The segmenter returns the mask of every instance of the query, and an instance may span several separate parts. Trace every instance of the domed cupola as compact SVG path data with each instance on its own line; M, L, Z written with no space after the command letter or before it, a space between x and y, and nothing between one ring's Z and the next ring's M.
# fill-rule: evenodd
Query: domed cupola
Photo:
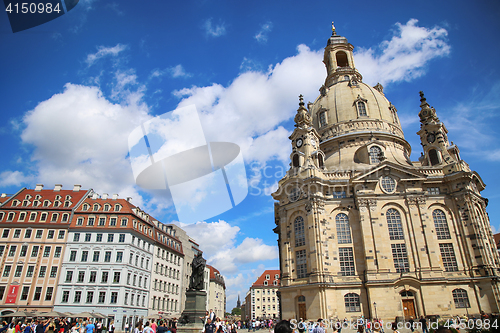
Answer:
M327 70L327 77L325 81L325 87L329 87L340 80L347 80L352 79L356 81L361 81L363 76L355 69L353 55L352 53L354 46L348 43L347 38L337 35L333 22L332 23L332 36L328 39L324 54L324 58L323 62L325 63Z
M308 107L312 120L312 124L320 136L321 148L326 154L326 166L332 168L339 165L351 168L363 164L372 164L378 161L387 160L401 164L408 164L411 147L406 141L399 120L396 108L386 99L381 83L373 87L362 81L362 76L355 67L353 53L354 48L345 37L338 36L332 22L332 36L328 39L324 54L324 62L328 73L324 84L320 89L320 96ZM338 154L347 144L352 148L347 155L344 151L341 157L335 155L334 151L338 149ZM370 155L379 157L370 159ZM360 149L352 151L356 146Z

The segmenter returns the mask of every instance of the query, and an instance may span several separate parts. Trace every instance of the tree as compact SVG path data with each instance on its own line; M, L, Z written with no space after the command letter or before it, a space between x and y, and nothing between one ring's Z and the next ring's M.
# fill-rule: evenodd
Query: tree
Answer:
M236 316L240 316L241 314L241 308L235 307L234 309L233 307L231 314Z

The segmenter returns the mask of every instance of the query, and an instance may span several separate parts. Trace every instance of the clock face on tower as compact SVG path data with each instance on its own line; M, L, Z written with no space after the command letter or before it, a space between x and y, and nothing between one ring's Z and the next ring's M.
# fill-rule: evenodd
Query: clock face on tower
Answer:
M431 133L430 132L427 136L427 138L426 138L428 143L433 143L435 140L435 134Z
M303 141L300 137L298 140L297 138L296 145L299 149L303 144Z
M313 139L311 139L311 143L314 148L316 147L316 141Z

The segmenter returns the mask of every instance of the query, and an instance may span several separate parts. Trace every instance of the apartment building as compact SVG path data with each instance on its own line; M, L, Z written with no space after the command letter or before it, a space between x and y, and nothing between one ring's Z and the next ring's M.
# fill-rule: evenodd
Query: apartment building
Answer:
M0 315L11 312L13 308L31 311L51 311L55 301L55 295L62 267L62 263L68 237L70 224L75 210L90 191L82 191L80 185L75 185L73 190L63 190L61 185L56 185L53 190L44 190L42 185L37 185L34 190L24 188L8 198L4 195L0 210Z
M183 303L183 280L184 258L182 242L177 238L175 229L158 221L154 221L155 226L156 238L153 260L153 269L151 275L152 286L150 287L151 300L149 308L149 315L158 314L172 318L179 318L181 314L181 306Z
M277 294L280 283L280 270L265 270L262 274L251 287L245 298L245 305L246 319L270 319L279 318L279 298Z

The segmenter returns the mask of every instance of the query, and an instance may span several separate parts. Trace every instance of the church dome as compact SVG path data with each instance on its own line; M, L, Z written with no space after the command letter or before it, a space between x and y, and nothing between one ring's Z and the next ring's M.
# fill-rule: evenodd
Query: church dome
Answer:
M354 132L382 132L389 133L404 139L403 132L399 123L395 108L386 98L380 90L383 88L379 85L374 88L360 81L356 76L347 74L338 77L338 80L329 87L322 87L321 94L312 105L309 105L314 127L316 128L321 137L322 141L334 137Z
M323 61L326 67L327 75L325 82L320 89L320 95L314 102L307 105L308 112L310 116L307 120L303 115L305 109L303 105L299 109L295 120L299 127L303 122L314 128L320 141L319 148L324 154L321 163L327 170L346 169L358 169L376 165L382 161L387 160L398 164L411 165L409 158L411 147L406 141L399 121L396 108L388 101L383 92L383 88L381 84L372 87L362 81L362 76L354 66L353 45L349 44L346 38L336 34L333 26L332 35L329 39L325 48ZM296 120L301 120L300 125Z

